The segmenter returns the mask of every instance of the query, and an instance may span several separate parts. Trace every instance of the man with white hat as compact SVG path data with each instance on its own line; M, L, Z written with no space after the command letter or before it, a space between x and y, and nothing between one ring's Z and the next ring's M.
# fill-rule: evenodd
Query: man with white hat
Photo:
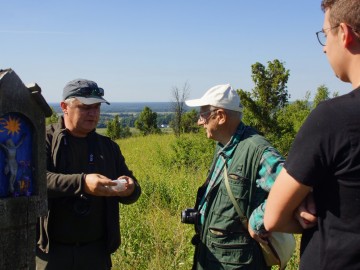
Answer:
M186 101L186 105L193 107L200 107L200 115L197 123L205 128L208 138L217 141L214 158L207 178L203 186L199 188L195 208L196 218L194 219L196 234L191 242L196 246L193 269L199 270L236 269L270 269L266 264L258 242L264 243L267 235L263 225L263 218L264 202L273 183L284 162L284 158L270 144L264 137L260 135L252 128L241 123L242 113L242 107L238 94L229 84L213 86L200 98ZM243 215L238 214L230 196L234 197ZM242 220L249 221L247 228L244 227ZM229 188L233 194L229 196Z

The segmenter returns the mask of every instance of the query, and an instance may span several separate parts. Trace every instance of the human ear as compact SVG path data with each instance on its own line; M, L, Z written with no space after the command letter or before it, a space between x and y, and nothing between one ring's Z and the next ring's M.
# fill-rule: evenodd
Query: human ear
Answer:
M341 31L341 39L345 47L347 48L351 45L354 40L354 33L349 25L345 24L346 23L341 23L339 27L339 31Z
M64 114L68 113L67 112L67 104L64 102L62 102L61 101L60 106Z
M224 124L225 123L227 119L227 115L225 111L220 109L220 110L217 111L217 112L219 119L218 123L220 124Z

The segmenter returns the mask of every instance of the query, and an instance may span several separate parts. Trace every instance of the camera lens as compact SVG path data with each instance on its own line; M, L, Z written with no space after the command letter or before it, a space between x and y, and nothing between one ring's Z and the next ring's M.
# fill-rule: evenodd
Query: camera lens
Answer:
M192 208L189 208L182 211L181 216L181 221L182 223L191 224L195 224L197 220L198 215L198 211Z
M187 220L186 211L184 211L186 210L182 211L181 216L181 222L184 223L188 223L186 222Z

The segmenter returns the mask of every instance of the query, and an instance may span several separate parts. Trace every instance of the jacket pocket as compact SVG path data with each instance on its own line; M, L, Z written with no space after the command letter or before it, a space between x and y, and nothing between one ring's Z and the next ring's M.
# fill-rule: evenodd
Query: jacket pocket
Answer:
M211 205L211 209L209 215L210 222L209 223L209 227L218 228L222 228L223 230L235 232L244 232L244 229L237 212L230 198L223 180L220 184L219 189ZM234 175L229 175L229 184L236 201L244 214L246 214L247 209L248 205L249 195L249 189L250 187L248 179L238 175L237 174L236 179Z
M228 232L219 229L213 228L209 228L206 244L208 250L206 258L208 263L206 269L224 269L229 270L242 269L252 263L252 241L250 240L250 236L243 234Z

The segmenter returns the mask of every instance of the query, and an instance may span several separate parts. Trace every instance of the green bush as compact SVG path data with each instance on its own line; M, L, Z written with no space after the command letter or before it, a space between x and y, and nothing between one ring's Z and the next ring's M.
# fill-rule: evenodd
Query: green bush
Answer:
M214 152L215 145L214 141L207 139L203 133L196 133L194 134L183 134L175 140L175 142L171 144L172 151L167 159L170 163L178 168L184 167L188 168L197 169L207 169L210 165Z

